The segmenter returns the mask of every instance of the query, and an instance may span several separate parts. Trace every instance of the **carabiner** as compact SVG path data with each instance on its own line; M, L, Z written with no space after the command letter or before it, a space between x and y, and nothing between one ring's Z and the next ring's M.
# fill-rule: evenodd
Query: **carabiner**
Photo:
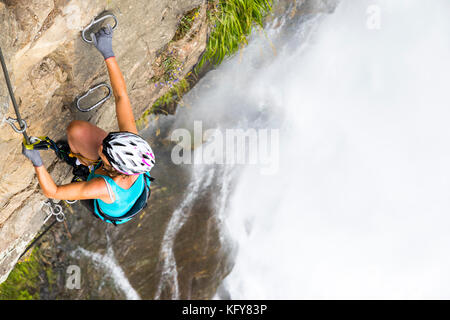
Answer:
M82 38L85 42L89 43L93 43L93 42L92 38L91 40L87 39L85 33L94 25L100 22L109 18L110 18L114 19L115 23L113 27L112 26L112 30L115 30L118 24L118 21L116 17L112 14L107 14L97 19L93 19L89 25L85 28L82 31Z
M33 136L29 138L30 140L30 144L26 144L25 138L23 139L23 143L26 149L31 150L47 150L52 148L52 142L49 138L48 136L34 137Z
M79 97L77 97L76 102L76 106L79 111L83 112L87 112L92 110L96 108L102 104L107 100L110 98L112 90L110 86L105 83L101 83L91 88L83 95ZM107 95L92 106L84 109L80 107L79 102L83 99L87 97L89 95L94 91L101 87L105 87L109 90Z
M56 220L59 222L63 222L65 218L64 212L63 211L61 205L57 204L55 204L52 200L48 199L48 200L44 202L44 205L48 207L47 216L44 221L44 225L46 223L51 216L55 216Z
M20 128L17 128L14 123L19 121L18 119L14 119L14 118L9 117L4 121L9 124L15 132L21 134L25 132L27 128L27 124L26 124L25 120L22 119L22 121L20 124L19 122Z

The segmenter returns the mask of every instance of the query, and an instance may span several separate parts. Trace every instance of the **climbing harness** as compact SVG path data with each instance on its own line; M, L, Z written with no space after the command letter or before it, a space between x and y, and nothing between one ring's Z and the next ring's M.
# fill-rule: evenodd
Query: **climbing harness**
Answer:
M70 158L71 157L74 157L85 161L91 164L85 166L95 165L99 163L100 161L100 159L96 160L93 160L85 157L78 153L71 153L73 152L69 153Z
M31 136L33 137L30 137L30 142L28 145L24 139L23 143L25 148L29 150L46 150L51 149L57 152L58 150L56 143L47 136L35 137Z
M47 136L43 136L39 137L30 137L30 142L28 145L25 140L23 143L25 148L29 150L48 150L50 149L54 151L58 158L59 158L67 162L68 162L69 158L74 157L74 155L70 152L68 152L60 148L56 142L55 142Z
M65 218L61 205L57 204L56 204L50 199L46 200L43 205L47 207L47 216L45 220L44 219L44 224L47 222L50 217L55 216L56 220L59 222L63 222Z
M15 98L10 79L4 58L1 48L0 49L0 63L1 63L5 79L11 100L16 114L16 119L10 117L5 120L8 124L10 124L14 131L23 135L25 139L29 145L29 138L26 132L27 127L26 122L22 119L20 115L18 106ZM14 125L17 121L20 127L18 128Z
M87 112L93 110L101 105L107 100L111 97L112 90L110 86L108 84L104 83L99 83L101 84L96 85L91 88L84 94L80 96L76 99L76 106L79 111L83 112ZM80 105L80 101L84 99L98 89L103 87L107 88L108 92L106 96L93 105L87 108L81 108Z
M96 24L109 18L110 18L114 19L115 23L113 27L112 25L112 30L115 30L118 24L118 21L116 17L112 14L108 14L96 19L93 19L89 25L85 28L82 31L82 38L85 42L89 43L93 43L94 42L93 39L90 39L86 38L86 32L92 27Z

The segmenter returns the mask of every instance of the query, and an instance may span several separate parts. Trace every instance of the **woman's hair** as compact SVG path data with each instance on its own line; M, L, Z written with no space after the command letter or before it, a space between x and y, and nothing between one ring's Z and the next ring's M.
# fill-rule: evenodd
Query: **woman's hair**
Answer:
M106 164L103 161L103 168L106 173L110 178L114 178L120 176L125 177L129 176L125 174L118 171L111 166Z

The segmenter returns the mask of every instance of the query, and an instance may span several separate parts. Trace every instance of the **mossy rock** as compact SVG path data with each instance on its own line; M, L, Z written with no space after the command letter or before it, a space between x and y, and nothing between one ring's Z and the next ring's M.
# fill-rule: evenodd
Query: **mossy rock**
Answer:
M39 275L40 265L38 259L38 254L35 249L26 261L18 263L9 275L8 279L0 285L0 300L31 300L40 299L39 292Z

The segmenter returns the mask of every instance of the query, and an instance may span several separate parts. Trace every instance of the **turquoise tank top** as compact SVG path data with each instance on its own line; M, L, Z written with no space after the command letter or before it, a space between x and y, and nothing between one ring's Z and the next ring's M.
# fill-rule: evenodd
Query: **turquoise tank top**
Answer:
M132 207L136 201L141 195L144 190L144 186L145 180L143 174L139 175L138 179L134 183L129 189L124 189L119 186L115 182L111 177L99 174L95 174L95 170L99 168L101 164L100 163L91 171L86 181L88 181L94 178L100 177L104 179L106 183L110 186L110 189L114 195L115 201L110 204L103 201L99 199L94 200L103 212L108 215L112 217L120 217L127 213Z

